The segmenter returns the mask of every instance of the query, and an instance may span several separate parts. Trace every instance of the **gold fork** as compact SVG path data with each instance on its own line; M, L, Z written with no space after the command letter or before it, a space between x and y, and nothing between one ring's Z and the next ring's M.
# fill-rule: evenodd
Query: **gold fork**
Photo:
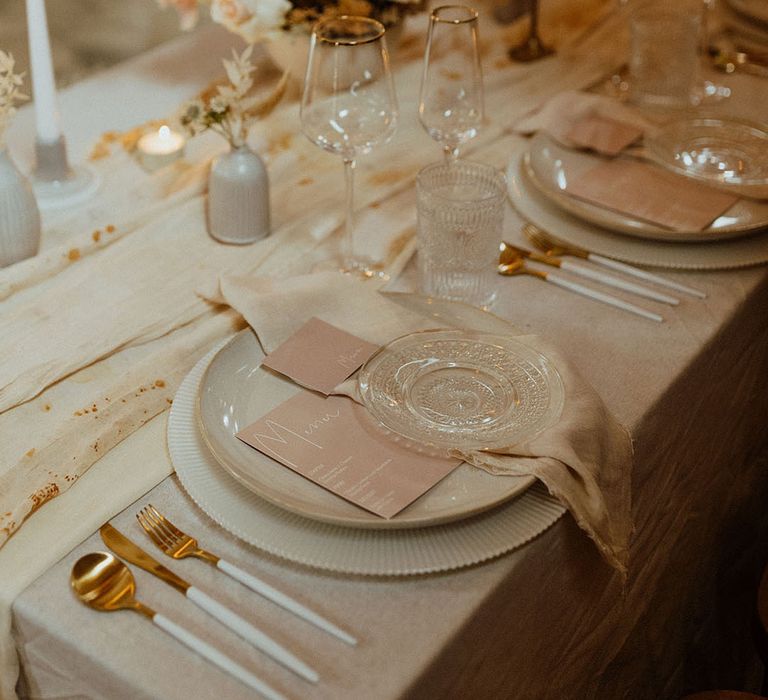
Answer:
M138 522L159 549L172 558L179 559L191 556L205 560L255 592L350 645L357 645L356 638L300 603L258 578L199 546L197 540L182 531L149 503L136 514Z

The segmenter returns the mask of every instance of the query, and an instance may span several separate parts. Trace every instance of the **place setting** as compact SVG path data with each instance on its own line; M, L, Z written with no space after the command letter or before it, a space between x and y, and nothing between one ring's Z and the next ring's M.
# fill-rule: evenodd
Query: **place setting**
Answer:
M297 562L344 573L404 575L457 568L509 551L550 525L563 513L562 506L532 485L536 479L511 456L544 449L562 417L570 382L577 381L554 350L539 351L537 341L521 335L507 322L468 304L409 294L383 294L364 281L327 272L280 281L222 277L216 301L234 306L252 326L203 359L184 381L174 401L168 427L169 448L179 479L192 498L219 524L257 547ZM468 549L461 532L485 534ZM331 374L334 357L355 357ZM621 441L619 435L602 429L603 439ZM328 455L329 464L318 464L315 452ZM377 473L385 454L388 470ZM515 535L496 529L500 522Z
M621 99L595 92L566 91L551 98L514 124L514 131L531 137L512 152L507 170L510 200L520 216L555 242L629 264L681 270L730 269L768 263L768 240L763 233L768 226L768 130L761 124L730 110L737 96L726 92L708 96L700 91L699 43L711 41L713 30L700 23L690 25L685 41L654 43L653 35L676 31L699 16L694 11L684 16L677 10L661 11L655 4L627 3L627 16L631 37L628 75Z
M547 530L570 508L610 565L625 574L630 523L628 474L632 462L628 435L567 360L543 340L520 332L506 321L473 305L410 293L382 293L364 279L331 271L284 279L220 277L217 302L231 304L251 326L210 350L184 379L173 401L167 428L168 449L179 483L199 509L226 531L264 553L315 570L349 576L405 577L448 571L482 563L521 546ZM234 678L267 698L285 698L272 680L226 655L215 642L202 639L175 620L175 615L146 605L126 561L164 581L251 646L309 684L323 682L313 665L221 601L154 557L158 550L172 559L198 558L284 610L352 648L359 644L354 632L253 573L253 561L228 562L174 523L175 514L146 503L134 516L153 545L152 552L108 522L99 529L102 542L114 553L90 552L74 562L70 577L75 596L97 611L133 610ZM585 431L594 436L585 442L574 438Z
M541 492L528 493L534 479L512 476L501 485L489 474L447 457L447 446L423 453L401 443L414 437L397 435L370 419L349 397L331 396L322 399L262 366L265 356L252 330L242 332L190 374L175 399L169 424L169 448L181 483L196 502L220 525L268 552L304 564L345 573L376 575L406 575L454 568L481 561L525 541L532 534L550 525L564 512ZM355 475L347 498L327 487L329 475L308 476L308 454L300 464L293 452L282 459L267 445L280 446L281 434L273 435L273 421L295 421L296 415L313 424L328 414L338 414L345 433L340 453L332 455L340 464L353 460L354 468L372 470L385 459L395 460L380 484L370 485L371 476L365 473ZM493 534L493 518L471 518L522 494L527 496L520 506L534 518L530 528L518 528L517 539L500 533L468 548L461 531ZM468 311L484 333L509 334L510 325L488 313ZM390 493L396 484L399 490L393 501L362 507L376 493ZM539 357L528 371L548 371L561 393L560 376ZM390 312L406 314L410 295L403 295ZM436 311L447 323L451 305L447 302ZM432 325L411 311L411 323ZM333 445L338 439L333 432L326 438ZM266 422L252 423L264 413ZM558 413L557 395L551 412ZM368 352L379 347L366 343Z

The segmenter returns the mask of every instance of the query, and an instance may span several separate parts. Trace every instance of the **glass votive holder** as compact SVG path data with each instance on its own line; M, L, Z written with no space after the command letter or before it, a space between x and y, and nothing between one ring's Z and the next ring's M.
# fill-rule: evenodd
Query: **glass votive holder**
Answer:
M462 160L432 164L422 169L417 176L417 264L421 291L427 295L465 302L481 307L489 307L496 297L498 275L496 274L503 223L506 182L502 173L493 166Z
M140 163L148 172L152 172L172 163L183 156L186 140L183 135L173 130L164 124L157 130L143 135L137 142L137 156Z

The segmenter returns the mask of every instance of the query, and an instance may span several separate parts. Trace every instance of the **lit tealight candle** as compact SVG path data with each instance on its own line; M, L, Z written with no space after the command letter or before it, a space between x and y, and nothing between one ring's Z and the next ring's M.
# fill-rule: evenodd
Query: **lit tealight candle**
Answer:
M181 157L184 151L185 141L183 136L164 125L154 132L143 135L137 143L139 161L145 169L152 171L167 165Z

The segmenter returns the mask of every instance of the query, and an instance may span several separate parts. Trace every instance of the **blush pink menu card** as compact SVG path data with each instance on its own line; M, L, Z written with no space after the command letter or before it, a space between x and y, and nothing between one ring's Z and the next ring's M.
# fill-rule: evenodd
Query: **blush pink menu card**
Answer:
M647 164L629 160L616 159L601 163L583 174L579 179L568 182L566 192L575 197L676 231L700 231L709 225L733 205L739 198L681 176Z
M239 439L335 494L379 516L391 518L422 495L456 468L462 460L432 457L410 450L389 438L373 424L364 407L345 397L337 396L323 397L309 391L302 391L238 433Z
M276 349L264 358L262 364L283 374L301 385L328 395L340 383L346 379L362 365L380 347L363 340L317 318L313 317Z

